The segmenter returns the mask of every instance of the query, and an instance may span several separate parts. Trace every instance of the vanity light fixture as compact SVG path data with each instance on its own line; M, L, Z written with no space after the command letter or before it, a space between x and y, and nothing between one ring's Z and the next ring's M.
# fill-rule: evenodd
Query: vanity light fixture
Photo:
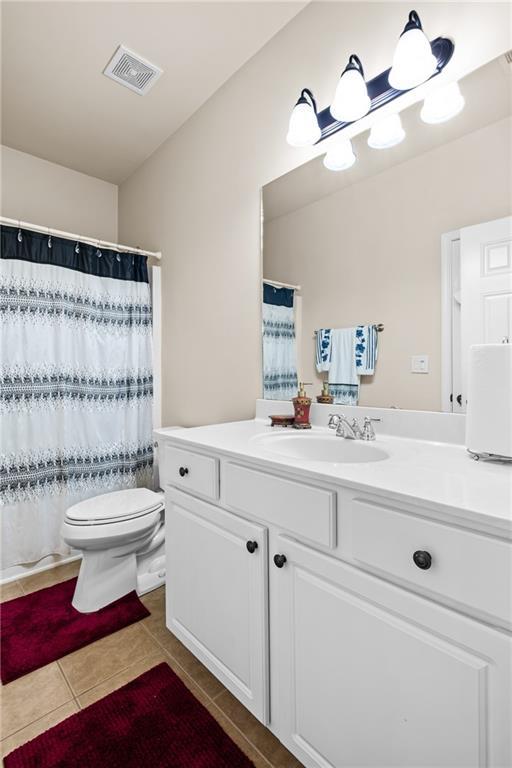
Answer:
M371 129L367 144L372 148L377 149L385 149L390 148L402 142L405 137L405 132L402 126L399 114L391 114L375 122Z
M353 53L339 79L332 104L319 111L310 89L303 89L290 117L287 142L294 147L304 147L322 141L402 96L405 90L410 90L442 72L453 56L454 42L446 37L438 37L429 42L423 31L418 13L413 9L396 47L392 68L384 71L369 80L365 81L361 59Z
M319 126L317 114L316 102L311 91L305 87L297 101L290 117L287 139L288 144L295 147L301 147L315 144L321 137L321 130Z
M389 84L394 88L402 91L412 89L429 79L436 71L438 67L437 57L433 55L431 44L423 31L422 25L418 14L414 10L409 13L409 18L400 37L395 50L392 67L389 76Z
M465 104L465 101L457 82L453 82L441 87L425 97L424 103L420 115L421 119L426 123L431 124L438 124L447 121L461 112Z
M352 54L338 82L333 101L330 107L330 113L337 120L343 122L353 122L365 116L369 111L371 104L366 83L364 79L364 72L362 64L358 56L354 54Z
M350 139L343 139L332 146L326 154L323 161L324 166L331 171L341 171L349 168L356 162L356 157L353 151L352 145Z

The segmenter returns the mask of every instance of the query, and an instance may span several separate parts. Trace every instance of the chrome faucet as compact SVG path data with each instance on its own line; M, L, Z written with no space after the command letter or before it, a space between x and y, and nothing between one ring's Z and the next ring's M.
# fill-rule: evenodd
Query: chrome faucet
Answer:
M329 418L329 428L336 429L336 436L345 438L346 439L355 439L360 436L361 432L360 428L355 419L353 421L351 425L348 420L344 415L332 414Z
M376 439L375 432L372 423L374 421L380 421L380 419L372 419L365 416L364 423L362 430L355 417L351 423L344 415L330 414L328 425L329 429L336 429L336 436L346 439L359 439L367 441L372 441Z

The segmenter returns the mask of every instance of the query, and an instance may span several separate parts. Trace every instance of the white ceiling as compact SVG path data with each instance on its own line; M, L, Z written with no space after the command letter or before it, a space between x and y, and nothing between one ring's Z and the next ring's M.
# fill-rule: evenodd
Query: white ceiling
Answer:
M407 136L402 143L390 149L376 151L367 146L368 131L351 139L357 161L349 170L338 172L327 170L323 165L323 155L315 158L265 186L263 190L264 217L266 221L290 213L391 167L506 117L512 114L512 66L502 55L458 81L466 103L463 111L446 123L435 125L427 125L420 120L421 102L409 107L399 114Z
M303 2L2 2L2 144L117 184L127 178L166 138L177 130L217 89L305 6ZM120 42L160 67L165 71L148 95L141 96L105 77L102 72Z

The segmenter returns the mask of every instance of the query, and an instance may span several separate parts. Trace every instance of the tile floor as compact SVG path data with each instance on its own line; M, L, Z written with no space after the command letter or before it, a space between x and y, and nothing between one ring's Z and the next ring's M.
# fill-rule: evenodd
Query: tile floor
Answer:
M2 715L0 748L2 756L69 716L123 685L158 663L165 661L258 768L301 768L301 764L292 756L268 730L259 723L185 647L165 626L164 587L141 598L151 612L149 617L102 639L5 686L0 689ZM0 598L3 602L73 577L78 571L79 563L70 563L36 575L24 578L0 588Z

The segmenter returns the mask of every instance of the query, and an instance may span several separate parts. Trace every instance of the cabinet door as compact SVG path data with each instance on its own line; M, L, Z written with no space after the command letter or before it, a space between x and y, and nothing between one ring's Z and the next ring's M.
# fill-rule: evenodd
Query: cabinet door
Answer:
M268 720L268 638L267 529L175 490L166 492L166 549L167 555L166 610L167 626L262 723Z
M510 765L510 666L511 640L509 636L303 546L283 536L272 537L270 552L271 651L276 660L272 665L272 695L276 694L277 708L271 711L280 740L308 767L335 768L365 766L375 768L426 766L441 768ZM283 554L287 561L278 569L272 561L275 554Z

